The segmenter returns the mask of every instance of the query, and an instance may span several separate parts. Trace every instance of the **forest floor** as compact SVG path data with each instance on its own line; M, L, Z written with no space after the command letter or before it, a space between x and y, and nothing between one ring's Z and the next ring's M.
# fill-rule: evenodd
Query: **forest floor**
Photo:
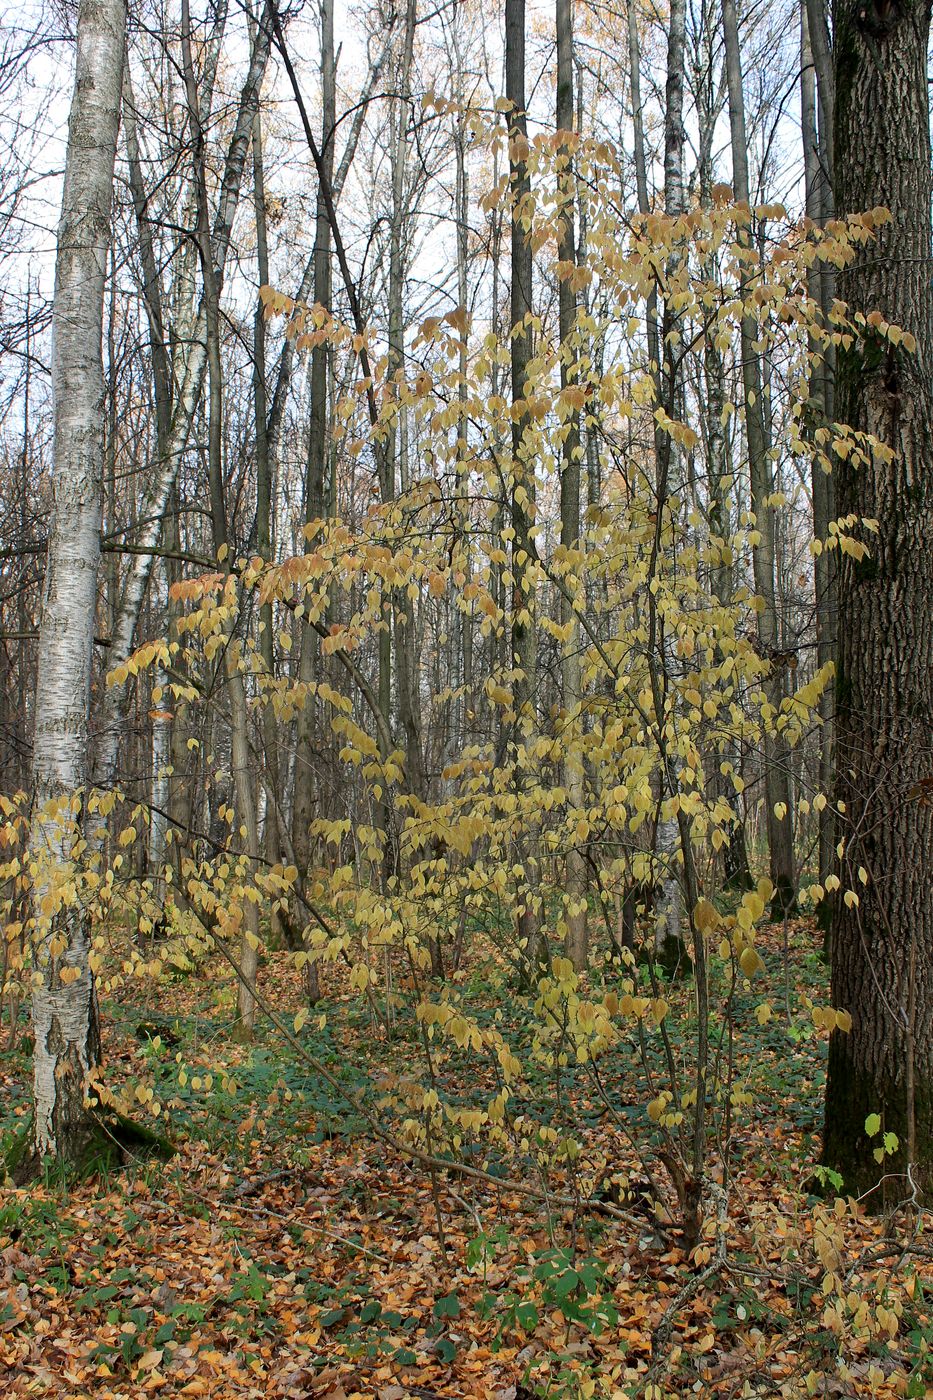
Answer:
M134 984L103 1010L109 1077L154 1088L166 1107L158 1121L176 1140L179 1152L167 1163L141 1163L70 1186L0 1187L0 1393L4 1397L294 1397L298 1400L579 1397L933 1395L933 1267L930 1252L903 1253L907 1225L868 1218L848 1215L837 1264L850 1292L845 1371L837 1366L841 1340L823 1321L824 1271L801 1249L799 1268L787 1268L786 1232L812 1233L819 1210L811 1168L818 1160L825 1039L800 1033L777 1016L767 1029L767 1053L745 1076L755 1101L733 1140L728 1252L719 1266L703 1269L682 1250L677 1228L644 1215L644 1225L557 1209L548 1220L542 1204L514 1189L426 1174L378 1141L270 1026L249 1048L230 1043L233 974L208 966L195 975ZM393 1061L403 1069L411 1035L385 1040L351 993L328 986L326 1027L312 1017L302 1035L318 1057L365 1090L370 1075ZM24 1033L19 1047L0 1054L0 1144L28 1115L29 1045ZM303 1003L303 983L286 954L271 954L260 969L263 996L288 1023ZM790 926L793 983L827 1000L813 926L801 920ZM607 1159L640 1171L629 1142L596 1104L580 1099L579 1121ZM899 1310L896 1335L881 1341L876 1327L858 1328L862 1299L883 1320ZM784 931L771 928L758 945L779 966ZM591 1323L599 1301L612 1305L602 1328ZM568 1319L560 1297L577 1299L579 1320Z

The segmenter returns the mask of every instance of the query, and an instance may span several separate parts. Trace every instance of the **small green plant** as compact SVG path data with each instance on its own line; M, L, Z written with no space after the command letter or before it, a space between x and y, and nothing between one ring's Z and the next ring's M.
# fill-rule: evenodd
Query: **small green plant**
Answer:
M539 1286L539 1296L543 1307L560 1309L569 1333L571 1324L576 1324L594 1336L618 1322L618 1312L610 1300L611 1289L603 1262L595 1257L577 1258L569 1248L559 1248L546 1251L539 1255L531 1275Z
M882 1135L880 1144L873 1149L873 1157L880 1165L886 1156L892 1156L898 1151L899 1139L895 1133L886 1131ZM879 1114L874 1113L867 1116L865 1122L865 1131L869 1138L875 1137L882 1131L882 1119Z
M822 1164L815 1164L810 1170L806 1179L812 1178L817 1182L820 1188L821 1194L827 1194L830 1189L836 1194L840 1194L844 1184L842 1175L837 1171Z
M487 1289L480 1302L480 1315L487 1318L497 1316L499 1325L493 1349L500 1347L509 1333L519 1330L527 1333L534 1331L544 1311L559 1311L564 1321L568 1340L572 1326L576 1325L594 1337L618 1322L618 1312L611 1300L611 1287L603 1263L596 1257L579 1258L568 1248L554 1248L537 1252L533 1267L517 1274L521 1287L498 1295Z
M62 1213L58 1201L50 1196L14 1194L0 1206L0 1250L14 1242L25 1254L45 1259L58 1255L63 1258L65 1244L76 1232L76 1225Z
M469 1269L480 1269L484 1283L487 1279L489 1266L493 1261L499 1249L505 1249L510 1241L506 1227L500 1223L490 1232L481 1232L469 1240L466 1249L466 1264Z

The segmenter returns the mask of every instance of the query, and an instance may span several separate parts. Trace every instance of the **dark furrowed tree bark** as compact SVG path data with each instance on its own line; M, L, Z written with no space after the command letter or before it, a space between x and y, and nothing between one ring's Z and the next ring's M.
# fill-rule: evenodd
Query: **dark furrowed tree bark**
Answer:
M841 878L860 895L858 905L838 898L834 917L832 999L853 1016L850 1034L834 1031L830 1042L824 1145L824 1162L842 1172L846 1191L864 1193L886 1178L883 1194L903 1199L921 1182L929 1195L933 1175L933 805L923 797L932 767L933 703L933 285L931 281L931 165L927 73L930 8L926 0L838 0L835 9L835 194L839 215L885 205L894 218L839 276L840 293L853 311L879 311L917 338L916 355L877 336L838 353L836 417L881 439L894 453L892 461L839 462L835 473L839 512L878 520L878 534L865 536L872 553L861 561L842 555L838 580L839 618L836 697L838 799L846 805L839 829L845 841ZM879 1164L874 1156L882 1137L866 1133L865 1120L875 1112L900 1145Z

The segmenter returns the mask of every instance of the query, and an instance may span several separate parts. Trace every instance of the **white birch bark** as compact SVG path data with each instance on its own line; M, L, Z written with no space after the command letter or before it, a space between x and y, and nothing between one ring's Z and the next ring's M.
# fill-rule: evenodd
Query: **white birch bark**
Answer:
M165 707L166 702L164 696L155 704L153 715L151 757L152 766L150 790L151 800L148 854L148 867L160 905L164 899L164 868L167 842L171 763L171 714ZM154 678L156 690L168 686L168 679L163 669L157 668Z
M83 792L87 777L87 740L102 506L104 398L102 335L105 271L111 232L112 187L119 119L125 30L125 0L81 0L78 14L76 72L71 109L61 216L58 230L52 356L54 419L53 501L39 642L33 769L34 808L29 854L34 868L33 988L35 1152L70 1159L79 1150L85 1121L85 1080L99 1058L93 974L90 969L88 932L79 901L55 911L55 889L67 873L73 851L75 825L53 810L62 800Z
M684 212L683 148L685 137L683 117L684 91L684 54L686 10L685 0L674 0L670 7L665 116L665 211L674 218ZM657 953L673 960L678 954L682 938L683 894L678 866L680 839L677 818L671 815L659 818L656 834L656 848L661 864L660 888L656 911L655 944ZM678 445L670 438L656 433L656 451L659 467L659 511L667 498L678 495L682 486ZM678 390L671 362L663 363L661 357L668 354L664 338L653 328L654 310L649 307L649 346L657 354L659 399L674 416ZM663 663L669 686L673 687L677 675L678 663L672 637L666 627L663 642ZM673 798L678 788L676 758L667 755L663 764L661 780L662 792Z

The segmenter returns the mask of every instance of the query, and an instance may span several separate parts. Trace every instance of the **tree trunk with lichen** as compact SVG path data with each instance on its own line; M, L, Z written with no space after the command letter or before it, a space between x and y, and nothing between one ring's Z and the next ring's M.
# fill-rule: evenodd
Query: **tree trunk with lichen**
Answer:
M839 275L839 291L853 312L879 312L909 334L906 345L875 334L839 351L836 417L876 437L890 450L853 466L850 457L835 467L838 513L878 521L878 534L865 534L869 557L841 556L838 579L837 799L845 805L837 832L844 841L841 879L859 900L838 898L834 914L832 1004L851 1013L852 1029L830 1037L823 1160L842 1174L846 1192L863 1193L885 1178L884 1195L904 1200L920 1181L929 1193L933 1179L933 804L930 792L933 673L933 287L931 283L931 162L927 76L929 0L838 0L835 9L835 194L840 216L885 205L892 217ZM885 1132L897 1135L898 1149L876 1160ZM878 1114L880 1131L866 1132L866 1118Z
M75 1161L83 1151L92 1124L86 1105L87 1078L100 1061L100 1046L89 934L80 896L72 897L75 860L87 774L87 747L102 502L104 398L102 336L105 271L110 238L113 176L120 107L125 25L124 0L82 0L78 14L75 86L71 106L61 218L58 231L53 326L52 377L54 412L53 503L39 644L33 770L34 799L30 846L33 887L34 1146L37 1157L51 1155L63 1162Z

